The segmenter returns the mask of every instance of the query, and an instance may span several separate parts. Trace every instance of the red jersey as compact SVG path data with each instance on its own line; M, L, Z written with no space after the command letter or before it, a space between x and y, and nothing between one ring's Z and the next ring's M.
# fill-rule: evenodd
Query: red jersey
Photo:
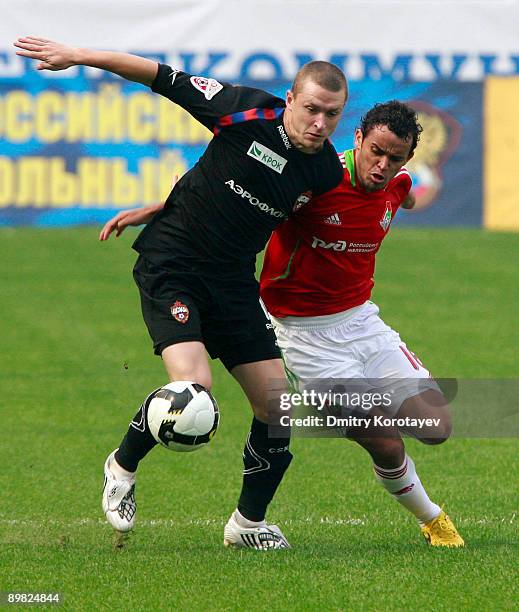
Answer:
M355 150L349 150L339 155L344 168L344 179L336 188L310 200L274 231L267 246L261 278L261 296L269 312L275 317L298 316L315 316L333 314L360 305L370 298L374 282L375 256L400 205L411 189L411 177L406 169L402 168L383 190L367 192L359 186L355 170Z

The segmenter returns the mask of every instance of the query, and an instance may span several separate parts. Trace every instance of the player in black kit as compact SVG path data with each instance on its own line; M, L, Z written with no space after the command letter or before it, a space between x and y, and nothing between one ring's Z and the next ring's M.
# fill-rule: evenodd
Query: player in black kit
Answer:
M263 249L273 229L306 200L333 188L342 180L342 169L335 151L328 139L337 125L347 98L347 83L340 69L326 62L310 62L299 71L285 101L259 89L228 85L213 79L190 75L144 58L121 53L72 48L42 38L26 37L17 40L18 54L39 60L38 69L61 70L74 65L95 66L149 86L185 109L215 134L200 161L175 186L161 211L151 210L150 222L133 244L139 255L133 274L140 291L143 316L154 344L155 353L161 355L170 380L191 380L211 388L211 374L205 350L220 360L241 385L252 406L254 417L245 445L243 483L239 501L224 530L224 543L229 546L274 549L290 547L278 526L265 523L266 510L291 461L288 438L268 438L268 422L279 409L268 400L271 380L284 381L284 370L273 331L260 304L258 286L254 276L256 254ZM118 449L109 455L106 462L103 508L110 524L119 531L130 531L135 521L135 474L139 461L157 444L146 426L146 415L138 411ZM104 229L101 238L107 239L113 226Z

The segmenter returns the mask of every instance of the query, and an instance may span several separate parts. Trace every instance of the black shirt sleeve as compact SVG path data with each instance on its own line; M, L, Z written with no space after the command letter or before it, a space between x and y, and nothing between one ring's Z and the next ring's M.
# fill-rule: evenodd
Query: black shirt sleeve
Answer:
M174 69L167 65L160 64L157 75L151 86L151 90L162 95L179 105L192 115L198 121L211 130L221 117L254 108L277 108L286 106L284 101L262 90L222 83L210 78L195 76Z

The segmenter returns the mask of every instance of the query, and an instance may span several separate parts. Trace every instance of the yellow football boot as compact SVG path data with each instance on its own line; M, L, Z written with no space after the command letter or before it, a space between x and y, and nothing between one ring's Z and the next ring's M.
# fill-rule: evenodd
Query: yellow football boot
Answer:
M438 516L427 523L425 523L421 529L422 533L427 541L431 546L442 547L464 547L464 540L459 534L448 515L442 510Z

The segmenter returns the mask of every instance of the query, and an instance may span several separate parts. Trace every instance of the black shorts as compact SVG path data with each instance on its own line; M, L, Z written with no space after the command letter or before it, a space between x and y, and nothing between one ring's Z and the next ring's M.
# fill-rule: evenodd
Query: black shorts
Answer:
M250 271L220 274L216 271L179 270L155 264L140 255L134 267L134 278L140 292L142 313L154 346L155 354L160 355L167 346L188 341L202 341L212 359L219 358L229 371L237 365L281 357L272 325L259 300L259 284Z

